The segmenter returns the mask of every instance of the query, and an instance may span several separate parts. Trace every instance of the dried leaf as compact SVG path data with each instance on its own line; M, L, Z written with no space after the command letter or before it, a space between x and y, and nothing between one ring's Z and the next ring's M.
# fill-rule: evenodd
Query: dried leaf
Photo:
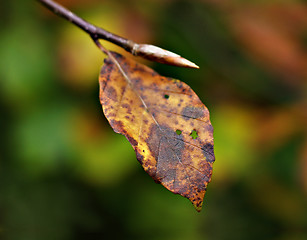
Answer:
M200 212L207 185L211 181L212 165L215 159L213 149L213 129L209 119L209 113L207 109L190 87L181 81L161 76L148 67L126 58L116 53L111 53L119 64L115 64L114 60L107 58L100 74L100 99L105 115L115 132L125 135L135 150L137 158L145 170L156 182L160 183L173 193L182 195L190 200L198 211Z

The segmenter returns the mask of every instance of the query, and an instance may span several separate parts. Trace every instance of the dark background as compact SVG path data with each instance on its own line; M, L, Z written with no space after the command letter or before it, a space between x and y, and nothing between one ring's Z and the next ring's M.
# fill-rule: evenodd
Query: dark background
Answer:
M133 149L124 137L113 132L103 115L98 97L98 76L104 56L84 32L49 12L36 1L15 1L0 1L0 125L1 129L0 168L0 239L12 240L129 239L189 240L210 239L255 239L296 240L307 239L307 5L305 1L271 1L199 0L189 1L161 0L135 1L66 0L60 2L90 22L137 42L152 43L182 55L200 66L199 70L184 69L155 63L145 62L163 75L180 79L190 85L209 109L214 130L216 159L212 180L208 187L202 212L198 214L188 200L173 194L154 182L144 171L136 159ZM109 43L103 43L107 48L124 53Z

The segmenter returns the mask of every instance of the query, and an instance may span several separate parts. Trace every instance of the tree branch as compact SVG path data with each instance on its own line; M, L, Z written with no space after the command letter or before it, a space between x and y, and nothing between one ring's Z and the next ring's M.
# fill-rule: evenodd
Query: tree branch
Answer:
M136 56L140 56L147 59L158 62L173 65L182 67L195 68L199 68L198 66L176 54L153 45L145 44L138 44L130 40L117 35L107 31L88 22L81 18L64 7L57 3L52 0L37 0L40 2L51 11L59 16L64 18L72 23L77 26L84 31L89 34L96 44L97 45L98 40L101 39L111 42L123 48L127 51Z

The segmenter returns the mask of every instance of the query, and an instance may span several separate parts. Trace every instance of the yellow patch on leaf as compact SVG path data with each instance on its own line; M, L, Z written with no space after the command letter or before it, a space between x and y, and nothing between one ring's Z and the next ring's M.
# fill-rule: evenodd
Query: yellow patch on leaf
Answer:
M197 211L201 211L203 200L207 186L211 179L212 171L212 165L215 160L213 148L213 129L209 119L209 111L189 86L181 81L161 76L148 67L126 58L117 53L111 52L120 67L109 57L105 61L100 74L100 100L105 115L114 131L124 135L129 141L135 150L137 158L147 173L156 181L175 194L179 194L189 199L193 204Z

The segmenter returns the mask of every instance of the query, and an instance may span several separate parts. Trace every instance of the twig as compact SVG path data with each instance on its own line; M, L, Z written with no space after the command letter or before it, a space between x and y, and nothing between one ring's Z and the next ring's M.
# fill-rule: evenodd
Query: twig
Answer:
M158 62L182 67L195 68L199 68L197 65L183 58L177 54L171 52L155 46L147 44L138 44L130 40L117 35L107 31L88 22L78 16L59 4L51 0L37 0L40 2L50 10L54 13L64 18L72 23L90 35L97 45L97 40L101 39L106 40L115 44L123 48L127 51L136 56L140 56L147 59Z
M51 0L37 0L40 2L50 10L54 13L64 18L80 28L96 39L103 39L113 43L125 49L130 52L132 51L133 46L135 43L129 40L116 35L96 26L86 21L67 9L62 6L59 4Z

